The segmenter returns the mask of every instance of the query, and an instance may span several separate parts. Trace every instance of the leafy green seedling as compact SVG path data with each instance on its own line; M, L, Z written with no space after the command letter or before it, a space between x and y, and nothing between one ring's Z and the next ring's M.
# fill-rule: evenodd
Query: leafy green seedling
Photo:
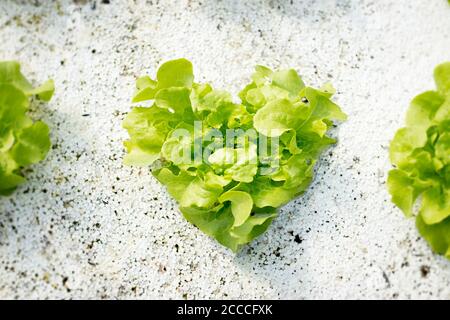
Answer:
M168 192L178 203L185 218L204 232L225 246L235 251L265 232L278 213L279 208L305 191L313 178L315 164L323 149L336 141L325 134L333 125L333 120L346 120L346 115L330 99L335 91L329 84L318 90L306 86L295 70L274 71L262 66L257 66L251 82L239 94L241 101L237 103L228 92L213 89L209 84L195 83L192 64L184 59L165 62L159 69L155 80L146 76L138 79L133 103L150 102L150 107L136 106L128 115L122 124L131 138L124 143L128 152L124 160L127 165L151 166L154 176L167 187Z
M389 172L388 181L388 188L392 196L392 200L408 217L416 214L416 223L420 232L436 252L450 258L450 61L438 66L434 73L438 91L428 91L419 95L412 100L406 119L406 127L398 130L390 146L390 158L392 163L396 168ZM416 201L420 198L421 202L419 208L415 211Z
M49 129L47 125L40 121L35 122L26 114L30 104L29 100L30 96L36 95L39 99L46 101L50 100L54 91L54 85L51 79L39 87L33 88L20 71L20 66L18 62L12 61L5 62L0 62L0 195L8 195L12 193L16 187L25 181L25 179L21 172L22 168L38 162L45 158L50 148Z

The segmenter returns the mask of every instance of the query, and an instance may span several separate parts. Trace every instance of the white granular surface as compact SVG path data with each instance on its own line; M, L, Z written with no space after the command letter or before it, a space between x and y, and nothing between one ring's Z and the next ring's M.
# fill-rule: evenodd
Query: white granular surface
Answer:
M34 104L33 116L49 123L54 147L46 161L26 171L28 182L10 197L0 199L0 298L177 298L184 299L219 298L423 298L450 299L450 262L433 254L417 233L413 220L407 220L391 202L385 186L386 174L390 167L387 157L387 148L395 130L402 126L405 112L412 97L434 86L432 72L435 65L450 59L450 7L446 0L294 0L290 1L222 0L131 0L89 1L1 0L0 5L0 59L15 59L22 62L24 74L37 83L53 77L58 89L50 104ZM178 212L176 204L146 169L124 167L122 142L127 136L120 123L129 110L136 77L148 73L153 75L162 61L185 56L193 62L198 81L207 81L234 94L248 81L254 65L264 64L274 68L290 66L300 71L306 83L316 86L330 80L338 89L336 100L350 117L338 130L339 144L326 152L319 163L316 179L306 194L286 206L268 232L237 255L222 247L186 222Z

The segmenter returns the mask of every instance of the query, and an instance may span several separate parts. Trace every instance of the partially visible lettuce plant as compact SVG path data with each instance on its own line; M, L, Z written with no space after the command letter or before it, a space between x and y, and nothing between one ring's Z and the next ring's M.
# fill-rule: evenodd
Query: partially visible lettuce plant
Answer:
M305 191L313 178L313 172L317 160L324 148L337 142L325 134L333 125L333 120L346 120L346 115L330 99L335 91L329 84L318 90L306 86L295 70L274 71L262 66L257 66L251 82L239 95L241 102L236 103L228 92L213 89L211 85L195 83L192 64L184 59L165 62L159 69L155 81L147 76L138 79L133 103L150 102L151 107L134 107L122 124L131 137L125 143L128 153L124 160L127 165L152 166L153 175L167 187L168 192L178 203L185 218L204 232L225 246L235 251L265 232L278 213L279 208ZM236 134L229 142L228 133Z
M450 61L438 66L435 70L434 75L437 86L437 91L427 91L414 98L408 111L406 119L406 127L397 131L390 147L390 158L392 163L396 168L390 171L387 183L393 201L408 217L417 214L416 223L421 234L430 244L434 251L450 259ZM420 197L421 203L417 213L415 211L415 203Z
M20 63L13 61L7 61L5 62L0 62L0 195L8 195L12 193L16 187L25 181L25 179L21 172L22 168L38 162L44 159L50 148L49 129L47 125L40 121L35 122L26 114L29 107L29 97L35 95L40 99L46 101L50 100L54 91L54 85L51 79L39 87L35 88L30 84L20 71Z

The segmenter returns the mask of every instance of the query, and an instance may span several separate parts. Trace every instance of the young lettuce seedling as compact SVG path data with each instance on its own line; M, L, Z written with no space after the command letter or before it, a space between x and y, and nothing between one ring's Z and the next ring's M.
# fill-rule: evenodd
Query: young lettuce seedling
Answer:
M398 130L390 146L390 158L392 163L396 168L389 172L387 184L392 197L392 201L409 217L416 214L416 223L420 233L430 244L434 251L450 259L450 61L438 66L435 70L434 75L437 86L437 91L428 91L419 95L412 100L406 119L406 127ZM415 203L420 196L421 202L417 214L414 209Z
M54 91L54 85L51 79L39 87L33 88L20 71L20 66L18 62L12 61L5 62L0 62L0 195L8 195L12 193L16 187L25 181L25 179L21 172L22 168L38 162L45 158L50 148L49 129L47 125L40 121L35 122L26 114L30 104L29 100L30 96L36 95L39 99L46 101L50 100Z
M305 191L313 178L315 164L322 151L328 146L337 142L325 134L333 125L333 120L345 120L346 116L337 105L330 100L335 91L330 84L318 89L307 87L294 69L274 71L262 66L257 66L251 82L239 94L241 102L236 103L228 92L214 89L208 84L195 83L192 64L184 59L165 62L159 69L155 80L145 76L137 80L137 91L133 99L134 103L150 102L150 107L134 107L122 124L131 138L124 143L128 152L124 160L127 165L152 166L153 175L167 187L168 192L178 203L185 218L204 232L225 246L235 251L265 232L278 213L279 208Z

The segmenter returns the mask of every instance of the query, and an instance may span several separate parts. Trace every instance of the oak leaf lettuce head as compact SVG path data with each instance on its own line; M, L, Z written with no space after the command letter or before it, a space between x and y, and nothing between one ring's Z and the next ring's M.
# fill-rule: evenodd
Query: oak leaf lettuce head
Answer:
M16 187L26 180L21 172L24 167L37 163L45 158L50 148L49 129L47 125L41 121L34 122L27 114L30 104L30 97L35 96L44 101L49 101L53 95L54 89L54 85L52 79L35 89L22 74L20 70L20 63L13 61L0 62L0 195L8 195L12 193Z
M251 81L239 94L241 101L236 102L228 92L214 89L209 83L195 83L192 64L188 60L179 59L166 62L158 70L156 80L146 76L137 79L136 92L132 101L137 104L122 122L130 137L125 143L127 151L124 161L128 165L151 166L154 176L167 187L168 192L177 202L184 217L201 230L225 246L235 251L264 233L278 214L279 208L304 192L313 178L315 164L322 151L336 141L327 135L327 131L334 126L333 120L345 120L346 116L336 104L330 100L335 91L329 84L319 89L307 87L294 69L276 71L257 65ZM262 146L264 140L272 152L267 152ZM235 135L231 143L227 135L230 131Z
M395 168L389 172L387 183L393 202L408 216L416 215L416 223L420 233L430 244L434 251L450 259L450 61L437 66L434 73L437 90L424 92L413 99L407 113L406 120L406 127L399 129L392 140L390 147L390 159Z

